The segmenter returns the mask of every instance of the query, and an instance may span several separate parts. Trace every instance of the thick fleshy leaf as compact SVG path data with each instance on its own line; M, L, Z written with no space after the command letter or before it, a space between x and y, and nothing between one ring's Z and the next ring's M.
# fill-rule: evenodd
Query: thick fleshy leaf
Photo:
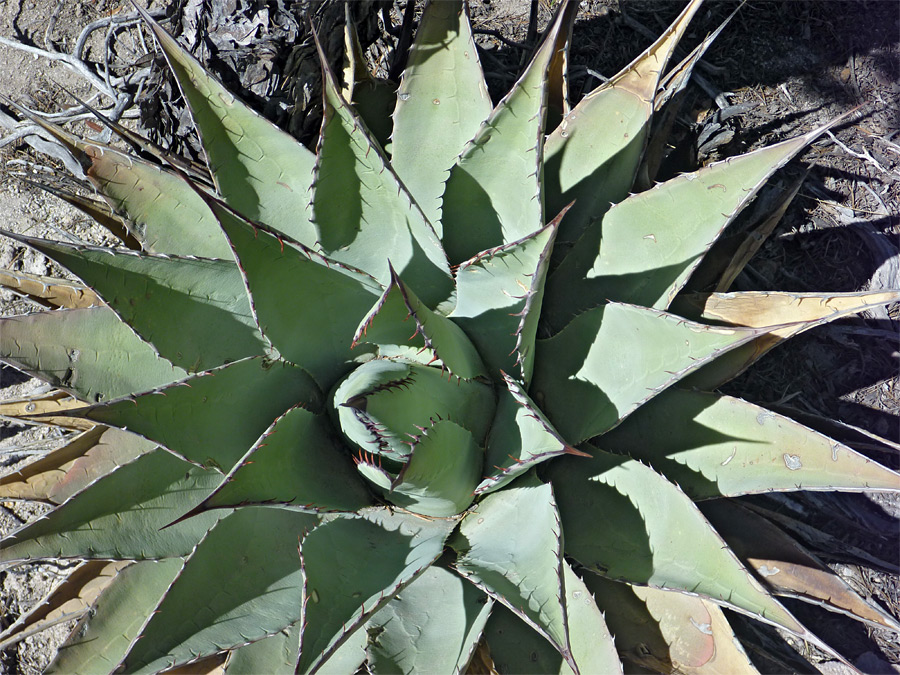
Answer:
M531 474L504 490L490 494L465 516L450 544L459 553L455 568L466 578L513 611L548 640L575 670L570 644L570 623L566 615L562 531L552 487Z
M881 627L900 632L900 623L885 612L864 600L851 586L785 532L764 518L729 501L719 500L701 506L704 514L744 563L756 573L763 583L778 595L797 598Z
M571 253L548 280L548 306L553 309L548 322L558 329L574 314L606 300L632 303L666 309L724 228L756 194L769 177L823 132L822 128L802 136L737 157L713 164L692 173L680 175L645 192L631 196L614 206L584 234ZM691 204L691 209L676 208L675 204Z
M261 331L284 358L308 370L326 391L350 366L352 337L359 323L382 292L381 286L366 274L347 268L317 254L301 245L293 243L247 221L219 202L210 202L233 248L251 296L251 306ZM288 292L288 289L303 289L302 292Z
M692 0L666 32L650 47L620 73L584 98L547 137L544 145L546 205L549 213L556 213L574 200L574 206L561 225L560 243L567 246L576 242L590 222L597 218L613 203L619 202L627 196L638 168L644 147L660 76L689 22L701 5L702 0Z
M566 453L575 454L580 452L565 443L543 414L530 399L522 386L503 372L503 378L507 388L498 392L498 406L488 439L484 461L485 477L475 490L476 494L488 493L498 489L539 463Z
M230 259L228 247L210 212L196 192L202 187L190 185L178 175L157 165L123 153L107 145L84 141L54 125L29 115L30 119L46 130L70 152L83 167L87 176L116 213L126 219L130 234L146 252Z
M319 521L316 516L283 509L248 508L238 510L216 523L187 559L181 572L162 599L123 662L123 673L154 672L277 634L301 619L302 575L297 547L298 540Z
M661 673L681 673L701 675L751 675L757 672L737 640L722 610L714 604L702 598L677 591L667 591L649 587L631 586L588 573L584 580L605 615L619 652L629 662Z
M155 256L91 247L78 247L66 244L23 237L15 237L61 264L92 287L124 322L168 360L189 372L210 369L244 357L263 354L264 343L258 332L240 271L232 261Z
M143 341L106 306L8 317L0 320L0 360L90 402L107 400L164 385L184 378L188 373L158 355L151 345Z
M389 498L392 503L416 513L434 517L448 517L461 512L472 503L474 490L480 477L484 451L478 444L469 430L449 420L441 420L423 432L415 442L409 459L393 483Z
M900 475L841 444L786 417L739 399L715 394L671 388L643 406L619 426L597 440L603 448L629 455L648 463L678 485L694 500L725 496L730 497L776 490L900 490Z
M82 673L86 675L104 675L114 671L163 595L182 568L183 561L180 557L166 560L152 560L133 563L119 573L93 607L92 613L82 621L63 645L46 672L54 674Z
M433 565L397 595L366 624L365 631L372 636L368 648L370 666L375 673L463 673L469 659L477 644L493 605L492 601L474 586L443 567Z
M192 377L165 388L83 409L78 414L89 419L137 433L166 447L189 461L227 472L236 464L276 418L298 403L304 403L314 408L321 406L321 394L310 376L303 370L282 361L271 362L261 357L252 357Z
M477 445L482 446L493 418L494 400L492 388L481 381L456 379L444 374L441 369L398 360L374 359L357 368L334 391L334 401L343 434L366 452L404 462L410 454L418 436L439 420L449 420L471 432Z
M155 449L158 445L135 434L100 426L73 437L67 444L47 454L16 472L0 477L0 500L24 499L59 504L104 475Z
M263 222L305 245L312 246L316 240L316 233L309 219L309 190L311 183L315 156L300 143L237 99L205 70L201 64L146 14L141 13L153 32L189 104L194 121L200 134L217 190L227 203L251 220Z
M225 674L240 675L256 673L264 673L268 675L292 675L299 656L300 622L298 621L286 629L276 634L238 648L234 650L229 654L225 670Z
M491 111L491 101L486 88L468 18L461 0L440 0L430 2L423 13L397 95L392 139L392 164L398 176L421 207L428 220L438 228L441 217L441 197L450 170L468 141L472 139Z
M469 379L488 374L476 349L464 332L453 320L429 310L392 271L391 283L373 309L363 320L354 337L354 343L364 342L377 345L380 357L401 356L429 364L438 361L454 376Z
M537 357L531 394L566 441L573 445L609 430L640 406L667 387L724 352L752 339L759 332L745 328L717 328L689 322L679 317L652 309L610 302L581 314L553 338L537 341Z
M448 263L434 229L397 177L377 143L372 140L355 114L341 96L330 70L326 66L324 79L325 109L317 156L313 210L319 245L328 257L368 273L386 287L391 281L391 265L429 307L436 307L450 297L453 285Z
M679 298L677 312L686 316L719 323L772 329L747 344L705 366L686 380L686 385L707 390L715 389L739 374L782 341L807 330L879 305L895 302L900 298L900 289L873 292L851 293L812 293L756 292L693 294Z
M553 464L550 471L558 497L561 518L566 538L566 552L584 566L607 577L658 588L681 590L702 595L718 603L790 631L806 639L815 639L787 610L768 594L741 564L693 503L678 487L638 461L598 451L593 458L561 458Z
M328 420L323 414L315 414L301 407L294 407L278 418L259 439L215 492L199 506L197 510L235 506L272 504L307 508L313 510L357 510L372 503L371 497L360 480L344 447L333 437Z
M516 375L518 379L527 384L531 377L535 356L534 343L541 310L547 266L556 231L557 218L552 224L522 239L483 253L462 264L457 271L457 304L450 316L467 334L478 349L488 368L493 371L502 370Z
M173 514L185 513L208 495L221 479L221 474L193 466L160 449L144 455L95 482L46 516L20 528L0 541L0 562L31 560L37 558L70 558L128 560L155 559L187 555L221 514L204 514L164 529L173 520Z
M79 565L39 603L28 612L20 617L0 634L0 649L6 649L26 638L50 627L75 619L79 619L87 613L98 597L111 582L119 571L126 566L126 562L88 561Z
M442 239L450 261L459 264L486 250L510 244L530 236L544 225L542 178L544 123L547 99L546 76L551 61L558 50L557 37L564 23L564 15L560 12L526 70L468 144L451 170L442 199Z
M570 639L573 657L581 673L585 675L601 674L606 675L622 674L622 668L612 637L601 612L583 581L565 564L566 607L570 622ZM549 673L572 674L572 669L551 645L539 637L511 612L504 607L497 606L487 624L485 632L494 666L499 672L507 673L545 675Z
M373 138L384 148L389 141L392 125L391 116L396 104L397 96L397 85L389 80L376 78L369 72L356 29L351 16L350 4L346 4L345 9L343 86L341 90L342 95L354 108L362 119Z
M426 520L419 517L383 509L373 509L352 517L344 516L324 523L310 532L301 542L301 555L305 580L303 605L304 619L298 673L315 672L355 630L435 561L440 556L446 539L455 524L454 520Z
M95 292L79 283L57 278L30 274L23 272L2 269L0 273L0 286L10 289L36 303L49 309L62 308L74 309L98 306L103 303Z
M547 118L545 122L545 129L555 129L566 115L570 112L568 70L569 50L575 18L581 3L565 0L559 6L558 11L562 13L560 30L556 33L554 53L547 71Z

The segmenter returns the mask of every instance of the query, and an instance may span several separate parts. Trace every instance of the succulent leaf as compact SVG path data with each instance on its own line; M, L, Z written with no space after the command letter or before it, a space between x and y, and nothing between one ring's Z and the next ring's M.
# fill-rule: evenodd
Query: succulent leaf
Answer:
M16 271L0 270L0 285L26 297L33 302L47 308L66 308L71 309L92 307L103 304L98 295L90 289L79 283Z
M371 636L368 650L370 662L374 672L419 673L423 672L450 673L464 672L493 606L493 602L479 590L442 566L436 564L430 567L397 595L366 624L365 631Z
M450 316L466 333L478 349L489 369L493 371L502 370L517 374L519 379L527 384L531 377L534 365L534 345L542 303L544 282L558 220L522 239L482 253L460 265L457 274L457 304Z
M392 267L427 305L436 307L452 294L452 279L446 257L433 228L394 172L378 144L370 138L367 131L341 96L331 70L324 68L325 109L316 165L313 210L319 243L326 255L342 263L366 272L386 287L391 279Z
M151 345L144 342L107 307L94 307L0 318L0 360L87 401L107 400L170 383L186 377L186 372L158 355Z
M639 306L609 303L580 314L556 336L537 342L536 365L531 393L566 441L574 445L611 429L646 401L700 366L757 335L753 330L744 328L716 329L706 325L692 323L670 314Z
M738 675L755 675L757 671L734 635L722 610L714 604L703 598L681 592L624 584L588 573L584 578L588 588L596 595L596 603L603 609L620 654L631 663L660 673L678 672L712 675L727 673Z
M187 101L201 137L218 194L222 195L228 204L252 220L263 222L287 236L311 247L316 240L315 230L310 221L308 191L311 185L315 158L311 152L239 100L209 74L198 61L144 12L139 9L165 55Z
M113 671L125 656L132 642L139 634L148 614L156 606L184 565L181 557L171 559L139 561L129 565L117 575L109 587L95 603L90 621L83 621L62 646L46 672L55 674L74 673L95 673L99 675Z
M287 629L258 641L240 647L230 652L224 673L231 673L237 675L244 673L266 673L272 675L293 675L295 665L299 656L300 622L296 622Z
M582 673L622 674L622 668L612 637L591 592L568 564L564 564L567 614L570 618L570 640L574 659ZM557 651L545 641L539 638L512 612L501 606L496 606L486 626L486 631L491 647L491 657L499 672L523 673L570 675L573 671Z
M205 514L164 529L172 521L172 514L184 513L211 492L221 479L221 474L193 466L159 448L142 456L94 482L45 517L22 527L0 541L0 563L47 558L68 558L126 560L150 560L187 555L202 536L222 514Z
M302 576L297 548L298 539L318 522L317 516L281 509L248 507L240 509L218 521L187 558L178 576L167 590L123 662L122 673L157 672L279 633L301 619ZM202 613L197 614L196 607L202 607Z
M807 630L749 574L692 502L678 487L637 461L597 451L593 458L563 458L551 466L551 474L558 498L561 521L566 535L566 551L583 566L610 578L665 589L673 589L699 594L727 607L740 611L805 638L811 637ZM647 533L638 538L636 532Z
M309 374L297 367L281 361L271 362L261 357L251 357L192 377L160 389L79 410L74 414L112 426L132 431L158 443L189 461L227 472L234 466L270 425L271 421L299 402L318 409L321 405L321 394Z
M3 476L0 480L0 499L7 500L25 499L55 504L60 504L99 478L108 474L117 468L157 448L156 444L137 435L98 425L93 428L77 435L64 445L18 471Z
M450 544L459 554L455 567L461 574L511 610L548 640L577 674L578 668L573 659L570 642L569 621L566 613L562 532L552 487L529 474L505 490L489 494L464 517Z
M775 491L826 489L848 491L900 489L900 475L851 449L784 416L739 399L716 394L671 388L643 406L620 426L602 437L601 447L645 461L678 485L694 500ZM667 429L667 434L660 435L658 429Z
M196 512L206 509L252 505L283 505L312 510L331 510L354 511L370 505L372 501L348 457L333 437L324 414L316 414L298 406L278 417L228 475L218 489L196 508ZM328 467L327 471L316 471L314 467Z
M392 164L397 174L440 235L441 199L448 174L467 142L474 137L480 126L490 115L491 103L481 69L467 14L464 10L462 0L431 0L423 13L398 92L393 119L394 125L391 138ZM421 157L428 157L428 162L422 162Z
M507 95L497 106L462 153L450 172L442 200L443 245L451 262L457 264L476 256L479 252L513 243L531 235L544 224L543 196L541 191L543 155L543 129L547 103L546 73L558 48L556 37L563 28L565 12L559 11L545 39L525 71Z
M231 261L144 255L122 251L110 253L108 249L70 245L15 235L17 239L55 260L91 286L127 325L155 348L161 356L189 372L204 370L246 357L263 354L264 344L254 320L240 271ZM138 297L141 310L136 310Z
M301 639L301 653L297 673L316 672L350 635L394 596L414 580L440 556L446 539L455 524L452 520L427 521L421 518L384 509L373 509L356 516L346 516L327 521L311 531L302 541L300 551L304 576L303 599L304 623Z

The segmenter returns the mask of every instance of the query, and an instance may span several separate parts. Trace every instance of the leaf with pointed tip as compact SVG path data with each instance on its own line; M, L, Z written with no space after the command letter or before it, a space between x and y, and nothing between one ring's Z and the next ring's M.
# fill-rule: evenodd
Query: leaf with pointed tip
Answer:
M773 328L754 340L717 359L686 379L685 385L711 391L732 379L781 342L807 330L879 305L895 302L900 298L900 289L875 292L845 293L739 292L735 293L693 294L679 298L677 311L687 316L698 316L705 320L730 325L740 325L761 328Z
M622 669L612 636L601 613L585 583L574 573L568 564L564 563L567 614L570 618L570 639L573 657L581 673L585 675L599 674L610 675L622 673ZM508 673L544 675L548 673L570 675L573 671L557 651L544 640L539 638L518 618L504 607L497 606L487 624L485 632L495 666L499 672Z
M580 4L575 1L565 0L559 4L556 11L565 15L561 18L561 28L555 37L554 52L547 70L547 117L545 128L554 130L571 110L568 95L568 69L569 51L574 23Z
M491 103L480 65L468 18L461 0L429 2L423 13L397 95L392 139L392 166L430 222L438 229L441 218L441 198L449 172L468 141L473 138L481 125L491 113Z
M458 265L483 251L514 243L531 236L544 225L544 216L542 187L543 133L547 99L546 76L551 61L559 48L557 38L565 22L563 14L559 14L526 70L478 131L450 171L442 199L442 234L444 247L451 262Z
M739 399L715 394L671 388L643 406L619 426L597 441L605 449L625 454L648 463L682 488L694 500L765 492L818 489L849 491L878 490L900 490L900 475L845 446L786 417Z
M607 577L659 588L680 590L703 595L722 605L787 630L805 639L816 639L749 574L693 503L678 487L638 461L597 450L593 458L560 458L550 468L551 478L556 485L561 519L566 537L566 552L584 566Z
M258 114L235 97L206 71L202 65L144 12L139 10L154 34L185 96L200 135L217 191L234 208L250 219L262 222L309 247L315 244L316 234L309 218L309 195L315 158L310 151L292 137Z
M95 307L85 309L61 310L0 319L0 360L87 401L106 400L149 389L182 379L187 375L185 371L159 356L149 344L143 341L107 307Z
M748 328L723 329L685 321L679 317L652 309L610 302L580 314L563 330L552 338L537 341L537 358L531 394L566 441L573 445L609 430L655 395L716 356L753 338L759 332Z
M211 205L233 248L251 297L251 306L263 336L272 343L282 357L309 371L324 390L328 389L340 375L350 368L352 340L356 327L382 292L380 285L366 274L345 267L319 255L299 244L293 243L249 222L216 200Z
M345 516L328 521L311 531L302 541L300 550L304 575L304 624L301 640L301 655L296 673L316 672L352 633L394 596L415 579L440 556L445 542L456 520L426 520L420 517L382 509L371 509L354 516Z
M85 169L87 176L113 209L130 221L130 233L145 251L163 254L193 255L229 259L228 247L198 192L202 188L187 183L183 178L159 166L124 153L104 144L85 141L39 118L29 115L31 119L47 131L69 151Z
M26 614L20 617L0 634L0 649L6 649L26 638L50 627L82 617L88 612L98 597L111 582L119 571L130 563L124 562L88 561L78 565L64 580Z
M186 555L221 514L204 514L169 527L174 514L184 513L210 493L221 481L221 473L192 466L162 449L141 456L94 482L46 516L27 525L0 540L0 562L22 561L38 558L70 558L128 560L156 559Z
M238 675L257 673L265 673L269 675L294 675L294 669L299 656L300 622L298 621L276 634L240 647L231 651L228 657L225 669L225 674Z
M447 260L434 230L384 157L382 149L374 142L349 106L340 95L332 74L326 66L324 80L325 110L317 157L313 209L320 247L330 258L368 273L386 287L391 281L391 265L429 307L437 307L452 294L452 278Z
M475 494L483 494L495 491L539 463L563 454L577 452L565 443L542 413L531 400L522 386L503 372L502 374L507 389L499 391L497 409L488 439L484 462L487 473L475 490Z
M484 452L467 429L449 420L443 420L435 423L421 434L413 445L410 457L393 483L389 497L391 502L410 511L432 517L449 517L461 512L470 505L474 497L473 492L479 480Z
M377 673L463 673L478 642L493 605L492 601L474 586L443 567L432 565L372 617L364 629L371 636L368 651L370 668Z
M571 253L547 281L548 306L552 308L550 323L557 327L564 325L566 318L607 299L666 309L723 230L756 194L770 176L825 131L824 127L805 135L710 165L692 173L680 175L645 192L631 196L614 206L584 234ZM678 208L678 204L691 204L691 209Z
M570 644L570 623L566 614L563 569L562 533L552 485L542 483L532 472L505 490L490 494L466 514L450 544L458 553L456 568L463 576L510 609L548 640L575 670Z
M800 599L852 617L870 624L900 632L900 623L885 612L867 602L842 579L790 536L764 518L729 501L718 500L701 506L704 514L743 562L759 576L760 580L776 594Z
M165 358L190 372L207 370L244 357L262 355L265 344L258 331L239 269L232 261L145 255L92 247L80 247L44 240L16 237L25 243L61 264L92 287L120 317Z
M126 248L137 250L141 248L141 243L130 233L123 217L115 214L110 206L102 201L89 198L35 182L24 179L27 184L41 189L61 199L90 217L116 237Z
M62 428L85 431L92 428L96 425L91 421L65 415L69 411L85 405L64 391L53 390L48 394L27 397L20 399L11 399L0 402L0 417L11 417L26 421L38 421L43 424L54 425ZM40 420L28 419L32 416L40 416Z
M298 406L292 408L275 420L226 478L221 486L195 510L250 505L286 505L311 509L354 511L371 504L372 500L359 478L344 448L333 438L327 418Z
M83 417L137 433L162 445L191 462L228 472L257 440L274 419L298 403L305 403L316 409L321 405L321 394L310 376L303 370L282 361L271 362L261 357L251 357L192 377L164 388L83 409L78 413Z
M391 283L375 306L363 320L355 334L354 343L370 343L378 346L380 356L403 356L414 359L417 352L429 354L443 366L454 376L469 379L488 374L476 349L464 332L453 320L429 310L392 271Z
M130 565L119 573L94 605L92 613L81 622L62 646L46 672L55 675L71 673L81 673L93 675L103 675L114 671L158 602L182 568L183 561L180 557L166 560L139 561Z
M0 285L28 298L39 305L49 308L66 308L71 309L98 306L102 304L99 296L90 289L81 284L67 280L44 276L40 276L18 271L6 270L0 270Z
M302 573L297 548L297 541L319 521L317 516L290 510L248 507L240 509L217 522L185 561L184 567L165 594L123 662L123 672L155 672L276 634L301 619Z
M534 366L534 343L541 310L547 266L556 231L557 218L553 223L522 239L483 253L462 264L457 273L457 304L450 316L467 334L478 349L487 367L493 371L502 370L516 374L527 386Z
M92 429L77 435L67 444L30 463L18 471L3 476L0 480L0 500L13 499L25 499L60 504L99 478L110 473L117 468L155 449L157 445L134 434L97 425Z
M548 212L555 213L575 200L575 205L561 224L560 243L566 245L574 244L588 225L609 207L627 196L641 159L660 76L677 44L703 0L692 0L666 32L650 47L615 77L584 98L547 137L544 144L546 205Z
M345 50L342 95L351 104L365 124L373 138L385 149L390 140L392 124L391 116L396 104L396 84L386 79L376 78L369 72L356 29L350 14L350 5L346 4L345 9L344 38Z
M479 380L455 380L437 368L397 360L373 359L357 368L335 389L334 400L342 430L351 441L370 453L396 460L405 461L419 435L440 420L450 420L472 433L475 444L482 447L493 417L494 397L492 388Z
M718 675L725 673L736 675L755 675L757 671L738 642L722 610L714 604L702 598L676 591L667 591L649 587L632 586L587 573L584 580L605 615L619 652L626 660L656 672L704 675Z

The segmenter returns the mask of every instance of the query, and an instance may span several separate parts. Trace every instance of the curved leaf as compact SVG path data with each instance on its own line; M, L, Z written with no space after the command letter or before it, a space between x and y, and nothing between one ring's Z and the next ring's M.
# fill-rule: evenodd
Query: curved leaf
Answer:
M84 308L0 318L0 360L87 401L107 400L164 385L184 378L188 373L158 355L152 346L142 340L107 307Z
M233 650L229 655L225 669L226 674L237 675L257 673L265 673L269 675L292 675L299 656L300 621L293 624L288 628L276 634Z

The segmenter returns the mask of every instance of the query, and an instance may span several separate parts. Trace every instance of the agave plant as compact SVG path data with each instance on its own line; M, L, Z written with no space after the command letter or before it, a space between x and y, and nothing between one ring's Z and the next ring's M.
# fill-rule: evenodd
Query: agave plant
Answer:
M120 248L95 248L6 234L55 260L85 283L3 272L4 283L55 310L1 319L1 359L56 386L52 395L4 404L1 413L75 430L69 444L0 481L0 498L42 500L54 509L0 541L0 562L6 565L60 558L84 561L48 601L5 632L8 641L66 615L83 616L51 666L50 672L161 672L189 665L228 672L540 672L613 673L630 663L659 672L755 672L721 609L727 607L829 650L775 596L798 596L880 626L898 628L895 620L861 598L784 532L730 498L771 490L898 490L899 474L784 416L714 391L775 344L809 327L900 297L898 292L860 294L686 293L684 287L715 240L770 177L823 130L711 165L631 195L635 182L653 179L653 115L686 81L708 40L663 78L669 59L701 1L693 0L664 35L622 72L571 107L566 99L566 51L577 3L563 2L532 60L506 97L492 107L462 1L428 4L398 89L367 76L351 28L342 82L324 65L324 118L315 154L238 101L165 31L145 17L188 102L207 157L207 168L168 156L125 129L115 128L142 153L132 154L40 122L77 159L107 204L81 199L80 206L123 237ZM746 255L737 252L718 272L731 278Z

